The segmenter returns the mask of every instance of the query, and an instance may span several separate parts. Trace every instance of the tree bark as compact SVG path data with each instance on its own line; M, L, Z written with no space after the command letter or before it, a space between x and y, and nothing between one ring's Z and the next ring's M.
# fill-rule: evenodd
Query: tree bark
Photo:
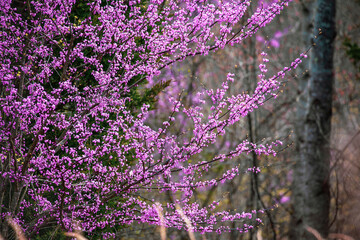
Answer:
M333 44L336 33L335 30L335 0L317 0L315 6L314 43L310 65L310 74L305 91L304 97L299 98L296 130L297 136L297 151L298 155L296 163L294 167L293 192L293 204L294 213L290 239L316 239L314 235L307 231L306 228L308 226L318 231L323 237L327 237L329 226L329 217L330 195L329 189L330 161L330 150L329 146L330 142L332 107L332 96L334 75L333 74L333 55L334 49Z

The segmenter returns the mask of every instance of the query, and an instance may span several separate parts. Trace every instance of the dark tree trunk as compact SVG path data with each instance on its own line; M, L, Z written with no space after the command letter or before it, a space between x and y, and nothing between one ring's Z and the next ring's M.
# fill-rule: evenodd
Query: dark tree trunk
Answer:
M308 226L316 230L324 237L328 236L329 222L329 211L330 201L329 184L330 140L332 107L333 71L333 43L335 36L335 0L316 0L315 13L314 36L315 36L310 65L310 76L305 91L306 95L300 99L298 108L297 131L297 146L298 156L294 169L293 192L294 214L291 234L290 239L317 239L305 229Z

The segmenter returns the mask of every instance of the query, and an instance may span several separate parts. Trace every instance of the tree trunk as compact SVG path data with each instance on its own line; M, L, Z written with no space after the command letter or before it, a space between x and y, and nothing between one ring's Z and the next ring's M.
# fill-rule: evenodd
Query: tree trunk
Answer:
M292 230L290 236L291 239L317 239L305 229L308 226L316 230L324 237L328 236L329 220L329 210L330 202L329 183L330 141L332 106L333 72L333 43L335 36L335 0L316 0L314 34L315 36L310 65L310 75L305 92L305 98L299 98L296 132L297 132L297 146L298 156L294 169L293 192L294 214L293 219Z

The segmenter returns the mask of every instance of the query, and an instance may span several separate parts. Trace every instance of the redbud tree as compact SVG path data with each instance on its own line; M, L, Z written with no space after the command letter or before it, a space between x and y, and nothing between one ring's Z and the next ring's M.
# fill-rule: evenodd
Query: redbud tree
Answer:
M196 55L205 55L229 45L240 44L274 19L287 4L286 0L259 7L251 15L246 12L251 4L249 0L208 1L204 0L131 0L127 1L115 0L31 0L20 1L2 0L0 4L0 168L0 208L1 234L6 237L10 230L5 222L8 217L14 219L30 237L49 226L60 226L63 231L71 231L78 228L87 233L100 232L107 238L115 237L113 229L135 223L144 223L202 233L215 231L219 232L231 230L225 223L250 219L257 211L237 213L216 210L218 200L202 208L193 198L193 190L225 183L241 173L236 166L222 173L221 178L207 179L203 177L215 163L234 160L242 154L253 152L257 154L276 154L276 146L281 143L275 140L269 144L256 144L245 140L225 154L220 154L211 159L196 159L201 152L216 142L218 138L225 134L228 127L235 124L268 99L277 96L281 78L300 63L302 56L276 74L268 76L266 64L269 60L264 52L256 89L252 92L226 96L227 90L233 81L238 81L232 73L228 74L216 89L201 90L195 94L200 104L186 107L176 95L169 99L170 104L168 118L155 129L148 124L151 108L150 103L135 104L131 92L147 82L154 82L163 69L175 63ZM168 131L176 121L179 114L185 114L192 124L186 138ZM168 191L179 197L172 202L164 203L140 197L150 191L159 194ZM247 231L254 226L244 224L238 231ZM253 225L260 223L261 219L254 219Z

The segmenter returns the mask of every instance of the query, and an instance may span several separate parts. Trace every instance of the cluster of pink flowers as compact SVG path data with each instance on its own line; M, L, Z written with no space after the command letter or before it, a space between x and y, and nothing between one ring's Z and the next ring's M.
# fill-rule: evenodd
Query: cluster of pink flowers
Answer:
M73 230L75 221L83 231L90 232L112 226L143 222L182 229L188 228L174 204L179 204L184 215L191 221L192 231L207 232L228 230L220 224L224 222L251 218L252 213L215 212L217 202L203 208L193 201L192 194L194 189L228 181L240 174L236 166L224 173L220 179L203 180L203 176L214 162L229 161L243 154L254 151L258 154L276 154L275 148L280 142L263 145L245 141L240 143L231 151L213 158L189 162L206 148L216 142L219 136L226 134L226 129L263 104L267 97L276 96L279 85L278 79L284 77L285 72L296 67L302 60L298 59L287 68L273 76L266 77L266 53L260 67L261 75L255 91L226 97L226 93L230 83L238 80L230 72L219 88L201 91L197 95L202 105L187 108L175 96L171 99L172 111L159 129L153 129L146 123L149 116L149 106L145 105L134 113L127 105L131 100L129 92L139 84L159 74L163 68L191 56L204 55L230 44L236 44L253 35L273 19L288 4L286 0L274 2L265 7L260 7L247 20L245 25L239 25L250 4L251 0L205 1L182 0L116 1L89 1L83 10L87 16L76 16L74 9L80 8L76 0L26 1L24 9L16 9L10 0L2 0L0 4L0 109L0 192L13 195L9 202L1 200L1 219L11 214L28 233L35 232L54 221L65 230ZM161 205L162 221L159 216L159 204L141 197L141 192L150 190L157 192L167 191L184 193L181 201ZM189 140L168 131L180 112L186 115L193 123ZM25 215L31 209L33 221L29 223ZM253 226L245 225L237 231L248 231ZM206 104L212 104L210 113L203 110Z

